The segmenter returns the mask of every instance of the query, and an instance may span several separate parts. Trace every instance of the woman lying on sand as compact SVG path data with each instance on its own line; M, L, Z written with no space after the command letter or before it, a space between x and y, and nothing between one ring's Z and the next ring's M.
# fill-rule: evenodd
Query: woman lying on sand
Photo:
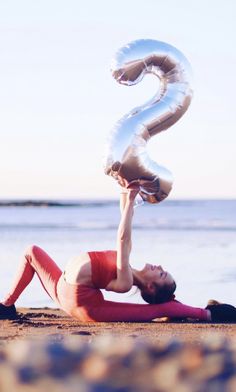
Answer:
M114 321L127 322L139 322L150 321L156 318L167 317L171 319L178 318L187 318L217 322L236 322L236 308L228 304L210 305L205 309L187 306L175 300L174 293L176 286L173 277L160 266L148 264L141 270L137 270L129 265L129 260L131 249L131 236L134 201L139 189L137 183L131 183L121 195L120 203L121 207L121 218L117 235L117 252L112 250L88 252L80 255L67 264L63 273L46 252L37 246L31 246L26 250L10 292L0 304L0 319L12 319L17 318L15 303L22 292L31 281L36 272L45 290L60 308L79 321L95 321L110 322ZM100 289L122 293L128 292L133 285L138 287L144 300L150 304L137 304L113 302L105 300Z

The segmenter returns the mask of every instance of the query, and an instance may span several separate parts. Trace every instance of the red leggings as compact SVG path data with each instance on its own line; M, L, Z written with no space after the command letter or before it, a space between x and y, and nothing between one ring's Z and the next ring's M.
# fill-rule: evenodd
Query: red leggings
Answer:
M31 281L35 273L38 275L42 285L48 294L63 311L80 321L101 321L105 322L118 321L125 322L150 321L156 318L162 317L179 318L190 318L202 320L207 320L208 316L206 309L191 307L174 300L163 304L152 305L146 304L137 304L113 302L104 300L102 293L99 289L92 288L82 285L70 284L65 281L63 273L53 260L49 257L47 253L37 246L31 246L26 251L24 255L14 282L10 291L3 301L4 305L10 305L14 304L22 292Z

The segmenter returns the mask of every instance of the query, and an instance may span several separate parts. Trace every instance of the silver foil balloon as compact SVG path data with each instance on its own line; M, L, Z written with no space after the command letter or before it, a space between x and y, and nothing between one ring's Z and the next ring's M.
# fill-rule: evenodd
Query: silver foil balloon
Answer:
M146 144L150 138L173 125L186 111L191 101L192 91L190 86L191 68L187 60L181 52L169 44L154 40L145 39L132 42L121 48L116 54L112 64L112 75L119 83L130 86L139 83L146 74L153 74L160 79L160 88L151 100L131 111L118 121L110 133L108 140L108 150L105 165L105 173L112 176L116 179L120 176L128 181L139 180L140 184L140 194L143 199L151 203L158 203L167 197L172 187L172 176L170 171L151 160L146 151Z

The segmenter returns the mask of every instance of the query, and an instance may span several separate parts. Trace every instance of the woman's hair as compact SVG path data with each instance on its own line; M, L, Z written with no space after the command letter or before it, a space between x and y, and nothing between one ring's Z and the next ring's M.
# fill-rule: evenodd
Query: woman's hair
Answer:
M156 288L155 293L151 294L144 290L146 289L140 289L140 291L141 295L144 300L145 301L150 304L158 304L170 301L174 299L175 298L174 293L176 289L176 283L174 282L170 284L164 286L160 288L157 284L154 283Z

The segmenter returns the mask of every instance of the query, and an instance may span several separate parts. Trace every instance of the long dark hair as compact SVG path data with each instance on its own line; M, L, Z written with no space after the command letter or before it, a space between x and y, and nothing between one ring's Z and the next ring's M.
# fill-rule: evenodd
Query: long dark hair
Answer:
M168 302L174 299L175 298L174 293L176 289L176 284L174 281L172 284L164 285L164 286L160 288L159 286L154 283L156 288L155 292L151 294L146 291L144 290L146 289L140 289L140 291L141 295L145 302L149 303L150 304L158 304Z

